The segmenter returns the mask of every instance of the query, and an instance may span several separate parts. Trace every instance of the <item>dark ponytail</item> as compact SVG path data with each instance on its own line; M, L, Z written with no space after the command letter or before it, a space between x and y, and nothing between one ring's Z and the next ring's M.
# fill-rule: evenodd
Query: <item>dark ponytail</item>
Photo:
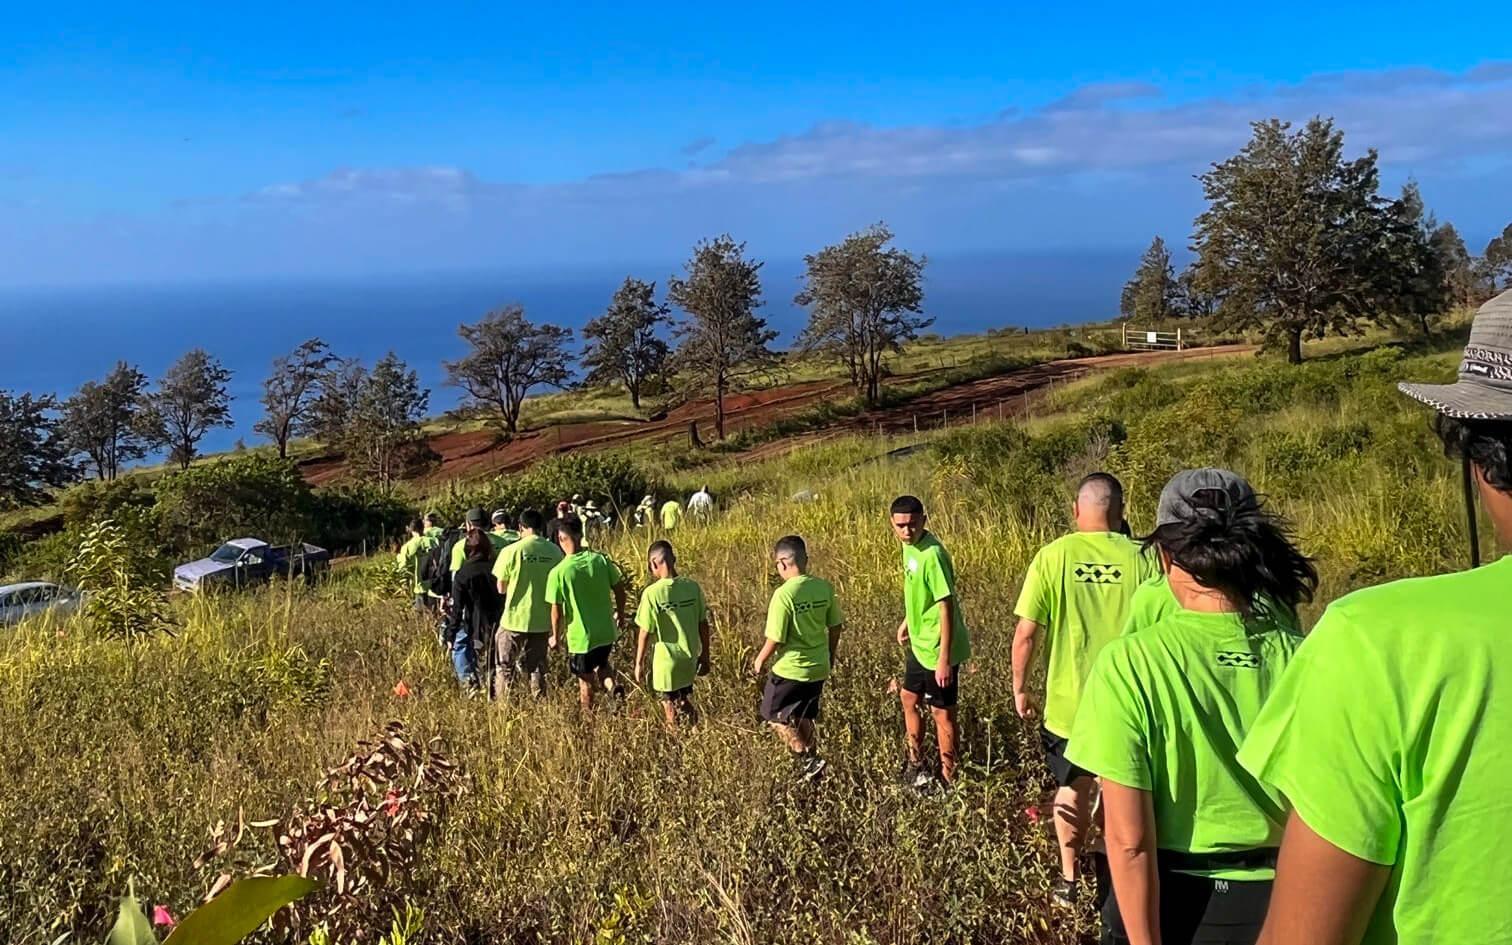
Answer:
M1247 621L1258 615L1271 616L1265 612L1274 604L1294 613L1299 603L1312 600L1319 578L1312 561L1294 546L1287 524L1253 497L1235 500L1219 489L1198 490L1190 501L1192 514L1185 520L1160 526L1145 543L1160 546L1176 565L1193 576L1199 584L1225 594Z

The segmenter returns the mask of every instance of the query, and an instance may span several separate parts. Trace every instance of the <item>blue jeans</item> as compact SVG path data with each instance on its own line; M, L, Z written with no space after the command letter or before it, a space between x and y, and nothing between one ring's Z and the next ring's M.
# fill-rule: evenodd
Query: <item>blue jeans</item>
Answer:
M466 622L460 622L453 632L451 651L454 669L458 679L464 686L471 688L478 686L476 654L471 633L471 629Z

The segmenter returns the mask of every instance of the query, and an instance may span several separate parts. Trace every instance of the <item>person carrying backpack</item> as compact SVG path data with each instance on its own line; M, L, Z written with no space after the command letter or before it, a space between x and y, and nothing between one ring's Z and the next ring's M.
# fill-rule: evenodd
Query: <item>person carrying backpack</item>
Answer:
M492 572L495 551L485 532L475 530L469 533L464 545L464 563L453 576L451 603L447 624L454 669L460 683L470 694L481 689L476 655L481 651L492 664L493 640L502 610L502 604Z

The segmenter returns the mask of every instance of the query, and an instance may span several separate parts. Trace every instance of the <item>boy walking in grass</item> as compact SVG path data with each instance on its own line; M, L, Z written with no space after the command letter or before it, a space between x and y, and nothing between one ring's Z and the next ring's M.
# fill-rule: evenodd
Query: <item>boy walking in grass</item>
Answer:
M947 785L955 781L957 766L956 711L960 665L971 655L971 645L958 595L952 561L946 549L926 527L927 519L920 499L908 494L895 499L890 508L892 530L902 544L905 615L897 630L897 643L905 648L905 670L901 696L907 740L907 762L904 772L905 782L921 790L932 780L922 758L923 730L922 708L932 716L939 750L940 776Z
M1077 530L1043 547L1031 562L1014 612L1019 616L1012 651L1012 671L1016 711L1023 720L1040 720L1042 744L1048 766L1057 783L1054 824L1060 848L1062 880L1053 893L1058 904L1069 906L1077 899L1078 861L1090 823L1096 787L1093 774L1067 760L1065 752L1082 694L1097 654L1124 629L1136 588L1157 570L1135 542L1119 532L1124 520L1124 489L1115 477L1098 471L1082 479L1072 511ZM1031 672L1040 645L1047 652L1043 720L1040 716L1039 700L1029 689Z
M827 764L816 753L816 728L824 682L829 677L843 623L841 611L830 583L807 574L808 556L803 538L792 535L781 538L772 549L776 570L783 583L774 592L768 609L764 644L752 663L753 672L759 676L771 658L776 657L765 683L760 713L787 745L802 780L819 778Z
M569 669L579 681L579 699L582 709L591 710L595 691L601 688L614 695L618 690L609 659L625 609L625 591L623 577L614 563L601 553L583 547L583 526L580 519L570 516L560 521L555 540L565 556L549 571L544 598L550 606L550 635L547 646L555 650L565 637L569 655Z
M667 728L674 729L680 713L691 724L697 724L698 715L691 698L695 677L708 674L710 629L704 597L699 584L677 573L675 552L669 542L661 540L651 544L648 553L648 569L656 580L642 592L636 618L639 630L635 664L635 678L638 684L644 680L645 657L649 645L654 643L652 662L652 686L662 702Z
M551 606L545 598L550 571L564 558L561 548L539 536L543 526L541 512L527 508L519 517L521 536L499 553L492 572L503 600L503 609L496 641L496 664L493 685L495 699L509 689L519 672L528 676L532 694L539 698L545 695L548 640L552 629Z
M414 610L421 612L432 612L436 598L431 597L421 574L421 567L430 551L439 544L439 538L431 536L422 520L416 519L408 523L407 529L409 537L399 550L396 557L397 569L409 577L414 597Z

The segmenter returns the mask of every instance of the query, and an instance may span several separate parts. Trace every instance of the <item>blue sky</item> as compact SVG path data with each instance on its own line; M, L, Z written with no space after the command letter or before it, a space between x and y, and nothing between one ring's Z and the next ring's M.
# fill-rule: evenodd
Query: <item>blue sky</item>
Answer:
M1249 119L1335 115L1353 148L1378 147L1389 186L1415 176L1438 215L1456 221L1475 250L1512 219L1512 42L1501 36L1502 4L1313 3L1219 4L781 4L575 4L565 11L544 5L226 4L11 4L0 16L0 285L144 282L577 265L680 258L695 238L729 230L764 254L793 257L877 219L889 220L907 245L932 253L1138 248L1157 232L1183 244L1201 199L1192 176L1243 144Z

